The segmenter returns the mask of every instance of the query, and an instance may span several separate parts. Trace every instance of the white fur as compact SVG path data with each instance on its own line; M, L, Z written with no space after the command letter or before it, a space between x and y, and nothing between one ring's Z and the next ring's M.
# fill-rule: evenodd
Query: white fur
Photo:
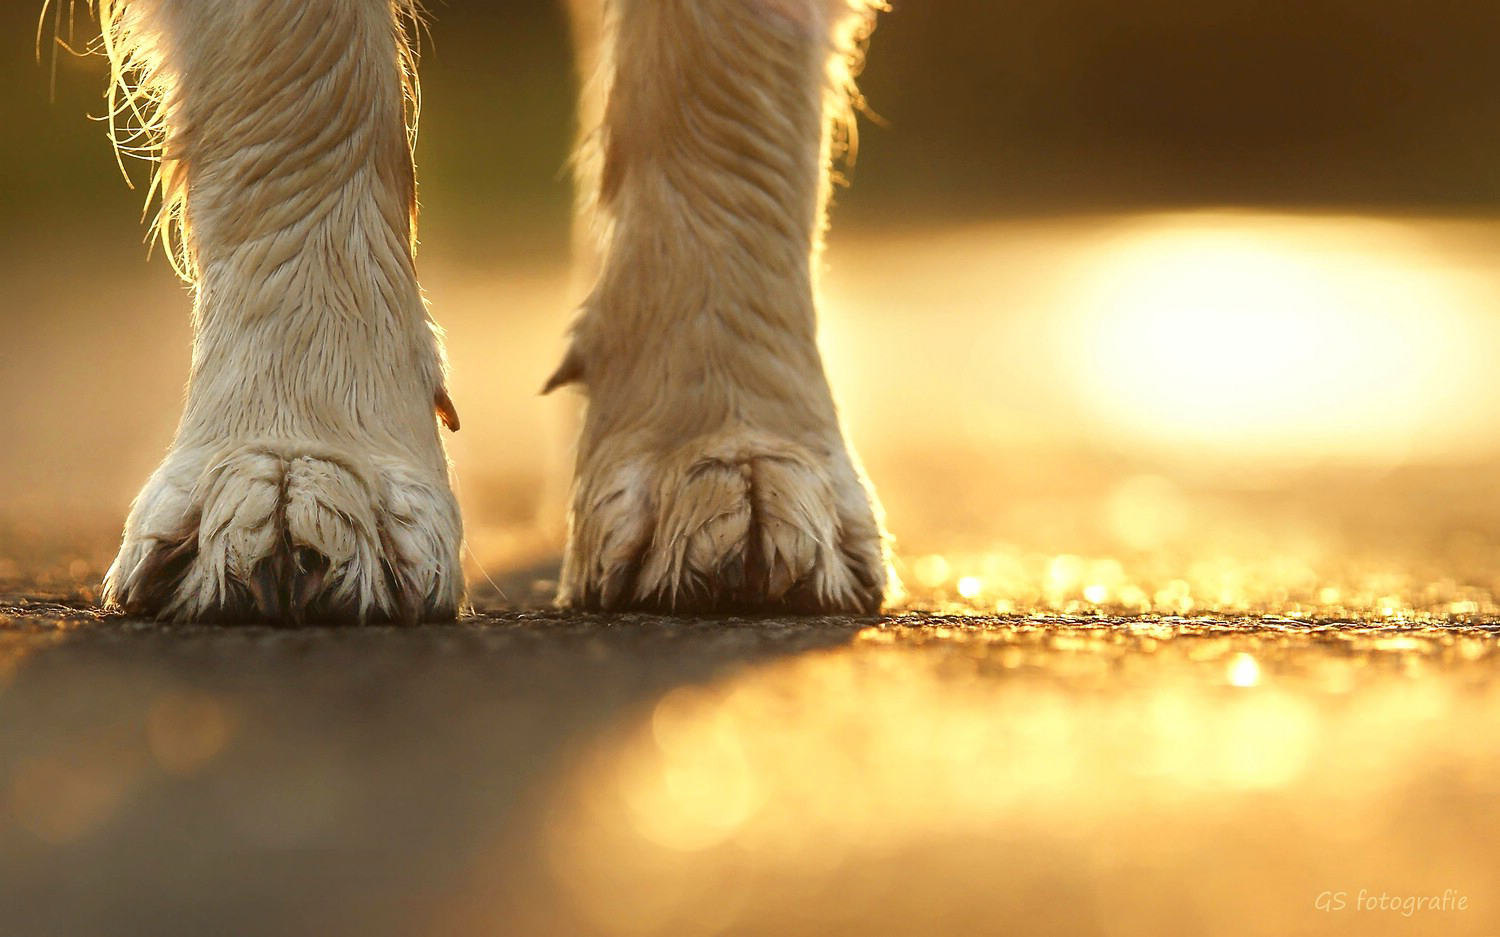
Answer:
M574 327L569 355L552 384L583 384L589 399L579 450L560 602L587 607L641 606L681 610L745 606L873 612L883 599L887 563L877 504L842 435L815 341L814 276L834 151L841 147L858 47L874 13L864 0L620 0L607 9L603 62L606 103L579 178L595 192L603 261L599 282Z
M400 8L381 0L98 0L112 63L126 93L121 108L160 157L161 229L194 289L195 344L185 412L169 454L135 502L118 557L107 575L105 597L111 605L178 618L232 616L382 618L452 617L462 599L461 526L434 414L435 399L446 399L440 342L423 304L413 268L414 181L407 121L413 85Z
M186 409L170 453L137 500L105 587L107 603L181 619L220 616L394 618L452 615L462 598L459 520L434 419L434 405L452 425L439 342L421 300L412 263L414 180L408 127L415 100L414 62L403 30L414 0L97 0L119 89L112 110L125 140L159 157L160 233L195 291L196 340ZM613 0L603 16L574 0L578 36L599 36L596 89L579 113L598 122L579 161L582 201L597 221L598 283L573 329L572 348L552 384L581 383L590 397L579 449L560 602L587 607L641 606L684 610L742 606L820 611L875 611L889 579L879 508L842 434L815 340L815 274L834 159L852 144L852 81L876 0Z

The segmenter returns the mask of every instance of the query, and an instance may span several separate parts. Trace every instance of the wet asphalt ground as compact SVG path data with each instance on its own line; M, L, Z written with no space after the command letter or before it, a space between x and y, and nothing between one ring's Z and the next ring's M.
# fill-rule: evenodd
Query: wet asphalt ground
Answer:
M582 615L494 606L456 624L400 628L173 627L99 615L84 599L6 596L0 615L0 933L10 937L79 935L882 934L1500 934L1500 625L1477 616L1421 621L1214 616L905 613L884 619L700 619Z

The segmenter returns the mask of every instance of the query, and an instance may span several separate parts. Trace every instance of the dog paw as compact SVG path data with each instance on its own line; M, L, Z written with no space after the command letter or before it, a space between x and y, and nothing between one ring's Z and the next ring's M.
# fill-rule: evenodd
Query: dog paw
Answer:
M884 545L869 493L839 438L820 451L763 434L732 432L693 440L662 453L618 439L600 446L577 478L560 603L606 610L629 608L676 612L750 610L804 613L874 613L879 609L887 577Z
M311 443L257 442L229 446L217 451L174 451L147 484L133 507L120 551L105 580L105 603L131 614L181 620L346 621L452 619L464 594L460 562L461 520L447 482L403 459L364 456Z

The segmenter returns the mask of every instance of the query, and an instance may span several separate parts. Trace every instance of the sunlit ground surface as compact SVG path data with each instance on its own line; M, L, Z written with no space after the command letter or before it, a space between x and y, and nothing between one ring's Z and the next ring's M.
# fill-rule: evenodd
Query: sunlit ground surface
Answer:
M597 929L618 933L880 933L1493 933L1497 917L1495 774L1500 748L1493 634L1266 631L1159 621L1146 624L1033 620L1022 623L920 622L861 632L849 646L767 666L703 687L680 688L580 762L558 802L547 858L565 893ZM1318 913L1320 893L1362 888L1378 894L1472 895L1468 909L1413 912Z
M559 349L560 316L571 296L564 274L473 271L430 257L425 281L449 335L464 429L452 442L470 527L476 620L449 628L318 631L171 629L97 619L87 608L126 500L167 441L185 361L181 297L153 280L133 293L173 310L67 338L33 322L28 356L0 375L6 395L49 405L0 415L20 457L1 467L11 498L0 568L3 589L65 603L11 606L0 639L0 902L23 933L204 934L231 918L265 933L471 934L1500 934L1500 387L1500 223L1200 212L1013 225L835 241L823 329L834 386L890 516L904 591L885 620L747 621L569 617L542 611L555 585L569 403L534 398ZM58 412L85 412L98 434L83 444ZM127 371L114 364L121 342L152 367Z

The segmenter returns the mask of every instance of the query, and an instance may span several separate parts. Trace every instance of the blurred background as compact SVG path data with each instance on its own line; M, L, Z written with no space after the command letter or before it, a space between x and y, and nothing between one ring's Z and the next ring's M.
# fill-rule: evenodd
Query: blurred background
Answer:
M875 33L862 85L870 107L851 187L837 191L822 326L828 366L852 434L887 506L913 600L1024 608L1108 605L1139 609L1360 607L1467 613L1488 608L1500 521L1500 402L1492 367L1500 353L1500 73L1500 7L1463 0L1163 0L894 2ZM188 297L160 256L146 260L140 189L124 185L99 121L106 72L100 56L35 55L36 3L10 3L0 12L12 142L0 157L0 194L9 220L0 257L0 398L0 577L88 590L103 572L129 501L170 440L188 364ZM568 273L573 77L564 11L550 0L435 3L422 58L420 274L448 341L464 431L450 438L477 568L543 596L561 540L574 397L538 398L580 290ZM94 31L81 11L69 36L82 49Z

